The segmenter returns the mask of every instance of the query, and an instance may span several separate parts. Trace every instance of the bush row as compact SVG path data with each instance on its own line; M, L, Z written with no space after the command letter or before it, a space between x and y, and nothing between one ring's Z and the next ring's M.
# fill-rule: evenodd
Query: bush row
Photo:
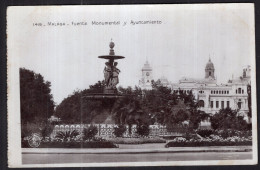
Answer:
M153 143L165 143L166 141L166 140L161 138L155 137L157 138L111 138L107 139L107 140L116 144L138 144Z
M68 142L59 142L56 141L52 142L41 142L40 146L37 148L117 148L118 146L109 141L92 141L78 142L74 141ZM31 146L29 146L27 141L23 141L25 142L22 142L22 148L28 148Z
M235 142L216 142L218 141L210 142L205 141L199 142L200 141L194 142L175 142L171 141L169 142L164 146L167 147L190 147L207 146L237 146L248 145L252 145L252 141Z

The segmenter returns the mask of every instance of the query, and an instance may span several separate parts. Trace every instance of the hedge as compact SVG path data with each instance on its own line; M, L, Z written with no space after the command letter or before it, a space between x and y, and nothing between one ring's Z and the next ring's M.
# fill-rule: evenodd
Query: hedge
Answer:
M171 141L169 142L164 146L167 147L189 147L206 146L239 146L248 145L252 145L252 141L235 142L215 142L217 141L211 142L202 141L200 142L175 142Z
M38 148L117 148L118 146L113 143L109 141L87 141L85 142L42 142ZM30 148L27 141L23 141L25 142L22 142L22 148Z

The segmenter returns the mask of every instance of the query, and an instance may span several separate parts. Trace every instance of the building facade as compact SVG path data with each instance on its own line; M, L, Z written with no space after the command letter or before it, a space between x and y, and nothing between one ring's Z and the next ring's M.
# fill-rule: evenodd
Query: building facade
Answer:
M178 93L181 91L188 94L192 92L195 98L199 102L200 110L207 112L205 113L213 114L217 113L220 109L224 108L239 109L239 114L245 116L245 119L247 119L247 114L249 110L248 103L248 95L247 91L248 85L249 83L250 85L251 71L250 65L243 69L243 72L239 78L233 78L225 84L217 84L217 80L215 76L215 69L213 63L210 58L206 65L205 70L205 77L202 79L184 78L180 79L178 83L173 83L163 84L166 86L171 87L172 91ZM169 81L163 80L164 83ZM151 71L152 73L152 68Z

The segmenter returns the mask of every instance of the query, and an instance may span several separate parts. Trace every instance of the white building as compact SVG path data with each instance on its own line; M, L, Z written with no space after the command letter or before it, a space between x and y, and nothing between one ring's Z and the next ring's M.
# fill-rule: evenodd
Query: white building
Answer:
M165 84L164 85L170 86L173 92L179 93L180 90L187 94L191 91L200 105L200 110L204 111L207 113L215 114L217 112L222 108L230 107L232 109L239 109L240 114L246 117L249 110L248 106L248 102L247 85L250 84L250 80L251 70L250 66L247 66L247 68L243 69L243 73L241 73L242 76L236 79L229 80L226 84L217 84L217 81L215 77L215 70L213 62L212 63L210 58L206 65L205 70L205 76L203 79L183 78L177 83L173 83ZM149 78L146 78L146 68L150 68L149 76L152 72L152 69L146 65L149 63L147 62L142 70L143 74L142 80L146 80L148 83ZM139 83L140 87L147 87L146 84ZM165 83L169 81L164 80Z
M142 89L150 90L152 89L152 85L151 83L153 79L152 68L148 62L147 60L142 69L142 77L140 81L139 79L139 87Z

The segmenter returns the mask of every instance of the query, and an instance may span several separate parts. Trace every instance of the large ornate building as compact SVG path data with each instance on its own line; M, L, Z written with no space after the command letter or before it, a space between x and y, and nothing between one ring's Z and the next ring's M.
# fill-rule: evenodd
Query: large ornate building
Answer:
M191 91L200 105L200 110L204 111L207 113L215 114L217 112L222 108L230 107L232 109L239 109L239 113L246 117L249 110L248 105L248 97L247 88L250 83L251 68L248 66L243 70L243 74L241 74L241 77L235 79L233 78L225 84L218 84L215 75L215 69L213 63L210 58L206 65L205 70L205 79L182 78L178 83L169 83L163 84L171 88L174 92L179 93L180 90L187 94ZM152 75L152 69L147 62L142 70L143 74L142 80L144 80L147 84L139 83L141 88L145 88L149 86L148 84L151 79L146 77L147 67L150 70L149 75ZM163 82L168 82L167 79Z

